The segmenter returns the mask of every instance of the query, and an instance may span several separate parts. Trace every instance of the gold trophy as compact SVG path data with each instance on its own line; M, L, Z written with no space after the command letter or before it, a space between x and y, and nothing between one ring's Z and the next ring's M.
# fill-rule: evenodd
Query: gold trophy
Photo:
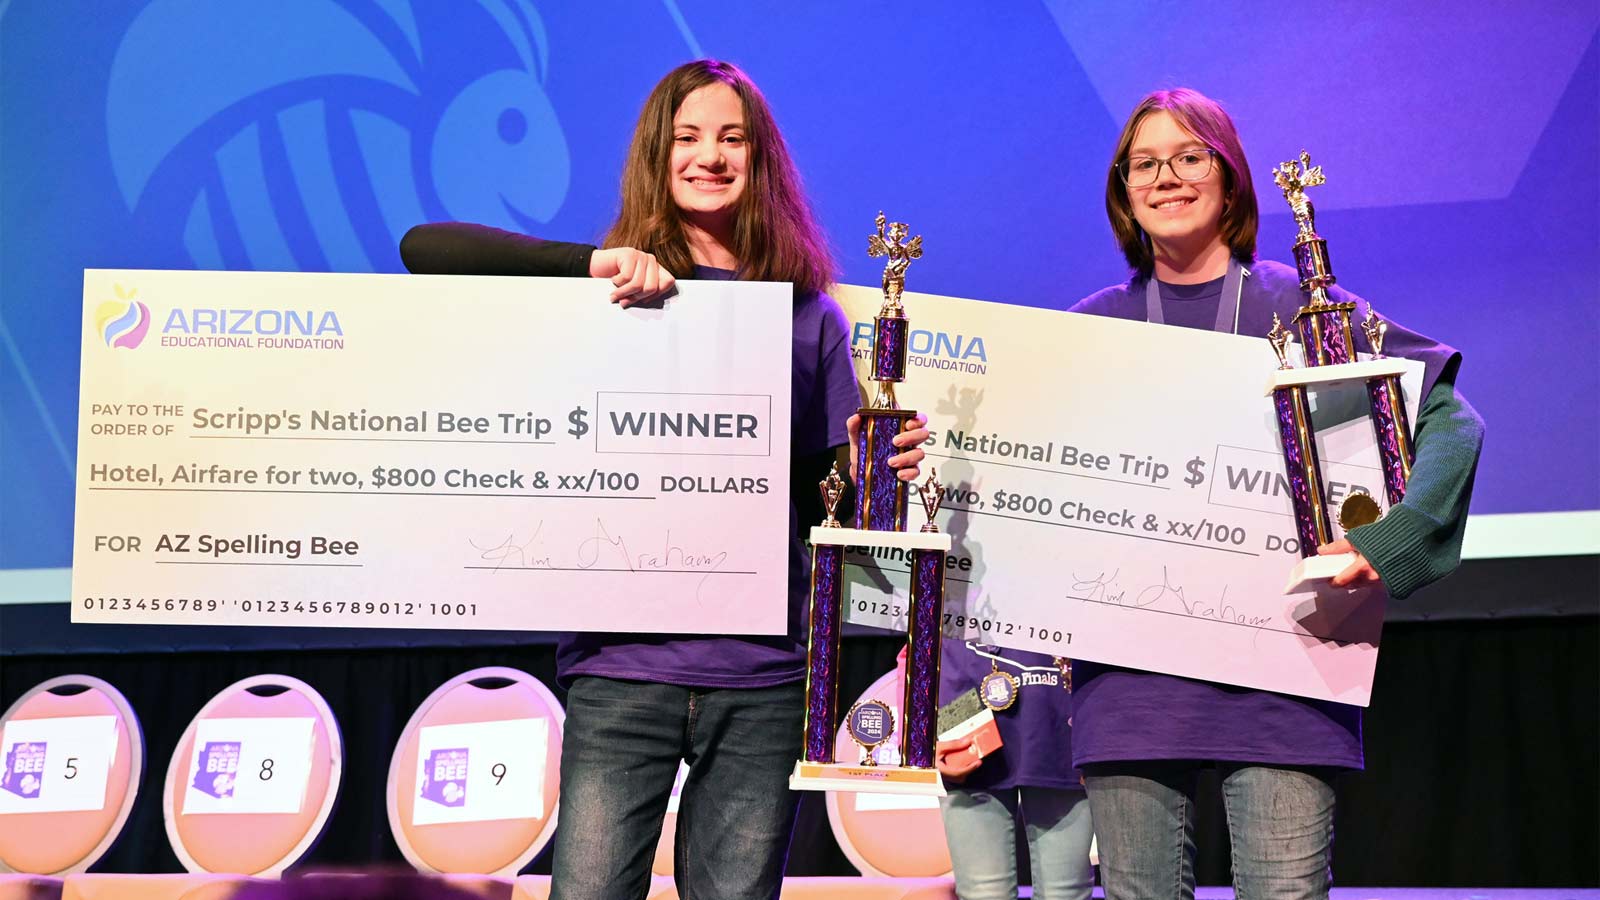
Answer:
M1403 498L1413 456L1410 429L1399 384L1405 363L1384 357L1382 346L1386 325L1372 311L1361 327L1374 351L1372 360L1357 361L1351 318L1357 307L1354 302L1332 302L1327 289L1335 283L1325 240L1315 231L1314 210L1304 191L1327 182L1321 166L1311 166L1309 154L1303 150L1298 159L1281 163L1273 175L1295 217L1298 229L1294 252L1302 290L1310 296L1306 305L1299 309L1294 321L1302 346L1304 367L1296 369L1289 359L1288 346L1293 334L1274 313L1272 330L1266 335L1280 363L1267 388L1274 402L1302 560L1292 572L1285 593L1305 592L1342 571L1353 559L1353 554L1317 556L1317 546L1333 541L1335 535L1315 439L1308 390L1330 390L1343 382L1365 382L1384 475L1386 494L1391 506ZM1352 493L1339 510L1339 523L1346 531L1378 519L1380 512L1377 502L1365 492Z
M880 211L868 249L870 257L888 257L883 276L884 305L875 320L873 378L878 384L871 405L859 410L861 424L856 447L859 470L853 528L841 527L834 516L843 484L836 469L820 485L828 518L810 533L813 555L803 755L790 780L791 789L862 791L943 795L943 783L934 765L945 559L952 540L933 523L943 497L935 472L919 490L928 522L917 532L906 532L907 487L887 461L898 452L891 441L914 421L916 412L899 407L893 386L904 379L908 360L909 324L901 304L906 268L922 255L922 237L910 238L906 223L888 223ZM843 725L861 753L859 761L837 761L839 651L843 621L844 553L846 546L899 548L912 554L908 642L901 722L888 705L874 700L851 707ZM876 748L897 736L901 765L883 765Z

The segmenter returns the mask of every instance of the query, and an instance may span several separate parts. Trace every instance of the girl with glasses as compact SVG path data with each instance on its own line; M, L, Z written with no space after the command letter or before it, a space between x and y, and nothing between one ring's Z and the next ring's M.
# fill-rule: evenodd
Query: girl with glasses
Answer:
M1077 661L1074 665L1073 759L1085 774L1107 899L1194 897L1194 787L1200 767L1218 768L1231 842L1235 890L1240 897L1328 897L1337 774L1363 766L1360 709L1343 704ZM1286 323L1305 302L1295 268L1255 258L1258 211L1248 165L1233 121L1216 102L1190 89L1153 92L1138 104L1123 128L1106 181L1107 216L1133 275L1128 282L1100 291L1073 306L1071 311L1261 337L1269 331L1274 312ZM1400 601L1456 567L1484 425L1455 387L1461 354L1389 322L1384 352L1419 361L1426 367L1415 434L1416 459L1405 499L1381 519L1317 550L1322 553L1356 552L1356 561L1332 581L1338 587L1378 586ZM1366 302L1336 286L1330 289L1333 302L1356 302L1358 320L1370 312ZM1357 350L1372 352L1360 333Z

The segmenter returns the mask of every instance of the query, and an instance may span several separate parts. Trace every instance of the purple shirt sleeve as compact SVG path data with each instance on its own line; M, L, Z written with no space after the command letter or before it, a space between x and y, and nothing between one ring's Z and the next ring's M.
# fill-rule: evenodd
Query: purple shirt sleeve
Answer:
M849 348L849 323L838 303L828 295L818 294L808 298L797 298L795 319L794 401L805 406L793 410L794 432L791 440L796 456L818 453L847 443L846 419L862 405Z

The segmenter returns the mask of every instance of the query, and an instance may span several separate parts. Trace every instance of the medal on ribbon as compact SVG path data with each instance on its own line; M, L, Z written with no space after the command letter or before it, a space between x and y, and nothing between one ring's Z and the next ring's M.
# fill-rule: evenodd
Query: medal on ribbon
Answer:
M999 671L998 663L991 660L992 671L981 680L979 691L980 698L984 706L995 712L1003 711L1014 705L1018 697L1020 685L1011 673Z

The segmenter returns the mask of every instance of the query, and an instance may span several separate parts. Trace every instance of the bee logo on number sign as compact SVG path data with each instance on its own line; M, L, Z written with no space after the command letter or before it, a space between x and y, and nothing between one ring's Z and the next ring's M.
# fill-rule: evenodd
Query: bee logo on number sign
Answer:
M193 788L218 799L233 798L241 755L242 743L237 741L206 742L201 749L193 783Z
M465 804L469 753L469 748L436 749L429 754L425 762L422 783L419 790L419 796L447 807L461 807Z
M39 796L45 764L47 744L43 741L17 742L7 753L4 762L4 768L0 770L0 788L25 799L33 799Z

